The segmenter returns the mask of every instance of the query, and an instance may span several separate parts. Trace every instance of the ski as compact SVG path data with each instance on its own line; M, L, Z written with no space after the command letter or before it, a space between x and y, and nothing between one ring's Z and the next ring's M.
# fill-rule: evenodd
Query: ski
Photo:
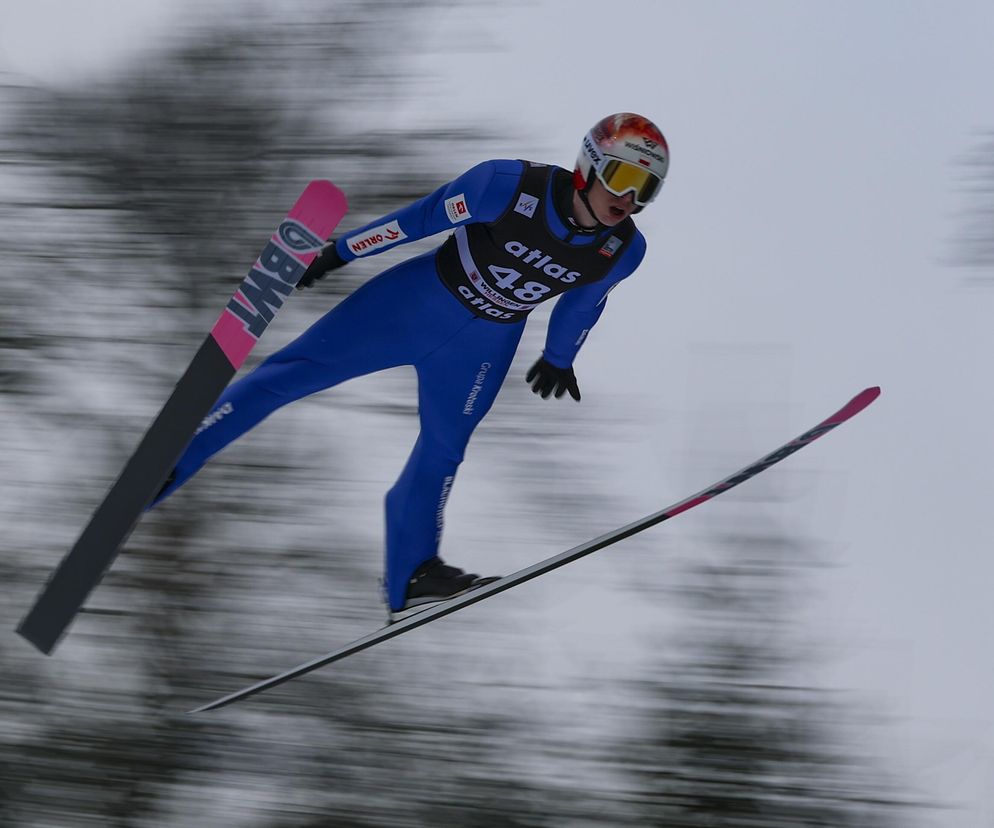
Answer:
M339 649L190 711L198 713L223 707L262 692L434 621L609 546L689 510L746 481L824 435L863 410L880 395L880 387L871 387L862 391L838 411L814 427L759 460L690 497L627 525L459 596L450 599L373 632Z
M181 456L194 433L288 297L305 270L347 211L346 197L330 181L310 181L228 303L161 410L70 551L65 555L16 631L44 654L51 653L115 558L119 550Z

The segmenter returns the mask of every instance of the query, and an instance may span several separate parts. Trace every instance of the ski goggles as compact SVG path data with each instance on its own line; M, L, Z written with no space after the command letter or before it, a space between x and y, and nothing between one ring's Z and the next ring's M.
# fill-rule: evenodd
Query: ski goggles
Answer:
M634 201L636 205L643 207L650 203L656 196L662 184L662 180L652 172L634 164L622 160L607 158L601 169L597 171L597 177L608 191L616 196L623 196L630 192L634 192Z

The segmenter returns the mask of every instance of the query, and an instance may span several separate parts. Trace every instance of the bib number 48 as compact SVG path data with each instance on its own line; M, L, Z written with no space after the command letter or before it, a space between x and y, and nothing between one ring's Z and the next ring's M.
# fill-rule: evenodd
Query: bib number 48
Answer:
M533 281L527 281L520 287L512 290L513 296L523 302L534 302L539 300L552 289L548 285ZM488 269L494 279L496 286L505 291L512 289L523 274L514 269L490 265Z

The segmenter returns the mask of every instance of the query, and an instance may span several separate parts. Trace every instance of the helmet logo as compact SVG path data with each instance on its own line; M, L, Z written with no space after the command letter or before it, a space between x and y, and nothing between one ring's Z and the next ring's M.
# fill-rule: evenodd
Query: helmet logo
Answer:
M649 148L643 147L629 141L625 141L625 147L633 151L643 155L647 155L654 159L660 163L665 164L666 160L663 156Z
M595 165L595 166L599 166L603 163L604 159L589 135L584 137L583 146L586 151Z

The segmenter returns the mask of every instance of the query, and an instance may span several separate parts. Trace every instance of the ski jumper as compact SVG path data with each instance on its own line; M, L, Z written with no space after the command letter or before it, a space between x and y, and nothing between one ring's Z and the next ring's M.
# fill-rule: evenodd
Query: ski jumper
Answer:
M568 368L603 310L608 292L641 263L646 243L629 218L614 227L584 232L571 222L572 174L558 167L513 160L496 160L481 163L426 197L338 239L335 250L346 262L447 230L455 230L439 248L396 265L364 284L297 338L226 389L177 464L175 479L156 502L169 495L198 471L209 458L281 406L354 377L401 365L414 365L418 379L420 433L400 477L386 495L385 586L391 610L403 607L408 581L419 565L437 555L442 530L444 507L471 433L492 406L510 365L530 311L540 303L563 293L550 318L543 357L557 367Z

